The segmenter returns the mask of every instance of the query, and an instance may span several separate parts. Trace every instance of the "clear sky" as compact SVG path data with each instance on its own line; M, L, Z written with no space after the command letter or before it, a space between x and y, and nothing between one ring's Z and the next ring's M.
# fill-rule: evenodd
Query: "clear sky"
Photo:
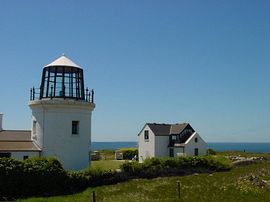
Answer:
M189 122L206 141L247 142L270 142L270 5L270 1L228 0L211 1L179 0L162 1L156 0L126 0L68 1L64 0L32 1L0 1L0 112L4 113L4 129L31 129L31 112L28 106L30 87L39 86L43 66L53 61L64 53L76 63L83 67L85 74L85 85L95 89L96 108L92 116L92 141L135 141L139 132L146 122L166 123Z

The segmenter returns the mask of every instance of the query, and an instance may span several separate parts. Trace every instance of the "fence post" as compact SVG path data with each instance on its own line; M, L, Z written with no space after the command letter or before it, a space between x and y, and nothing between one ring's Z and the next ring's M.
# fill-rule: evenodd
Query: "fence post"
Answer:
M92 193L92 202L96 202L96 195L94 190Z
M91 102L94 103L94 90L92 88L91 95Z
M86 91L86 93L85 100L88 101L88 91L89 91L87 86Z
M35 100L35 88L33 86L33 100Z
M180 181L178 179L177 183L178 197L179 200L180 198Z
M53 89L53 85L51 85L51 89L50 98L52 100L53 93L52 95L53 91L52 93Z
M30 102L32 99L32 89L31 87L30 94Z

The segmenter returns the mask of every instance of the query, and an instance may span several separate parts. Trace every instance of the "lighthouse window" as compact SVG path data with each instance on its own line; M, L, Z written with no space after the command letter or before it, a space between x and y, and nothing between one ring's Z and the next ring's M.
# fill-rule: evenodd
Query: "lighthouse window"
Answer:
M33 129L32 130L33 134L36 134L36 126L37 122L35 121L33 121Z
M79 121L72 121L72 134L79 134Z

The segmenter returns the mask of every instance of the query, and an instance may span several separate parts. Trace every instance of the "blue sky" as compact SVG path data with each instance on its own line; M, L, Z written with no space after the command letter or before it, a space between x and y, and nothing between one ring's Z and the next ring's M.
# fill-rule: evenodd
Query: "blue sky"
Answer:
M238 0L226 1L161 1L157 0L139 1L127 0L99 1L16 1L0 1L0 111L4 113L4 129L31 129L31 112L27 105L29 98L29 89L33 86L39 87L43 67L64 53L85 70L85 85L95 89L96 108L92 117L92 141L136 141L138 133L146 122L166 123L189 122L206 141L247 142L270 142L270 36L270 1L242 1Z

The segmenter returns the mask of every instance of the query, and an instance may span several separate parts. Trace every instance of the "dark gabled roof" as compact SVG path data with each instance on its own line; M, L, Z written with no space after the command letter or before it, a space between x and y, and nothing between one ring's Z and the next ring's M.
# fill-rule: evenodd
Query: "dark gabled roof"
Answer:
M154 134L158 136L163 135L170 135L170 133L171 125L169 124L161 124L151 123L147 123L147 124L153 132Z
M180 124L172 124L171 127L170 134L178 134L182 132L189 124L187 123L184 123Z
M148 125L155 135L158 136L169 135L167 136L174 134L179 134L189 125L188 123L176 124L164 124L150 123L145 124Z

